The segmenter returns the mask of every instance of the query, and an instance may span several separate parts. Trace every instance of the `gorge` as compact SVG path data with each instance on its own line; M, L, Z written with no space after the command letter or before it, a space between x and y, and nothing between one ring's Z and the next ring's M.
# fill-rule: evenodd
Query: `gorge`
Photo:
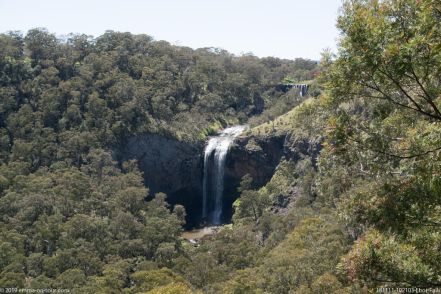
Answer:
M116 5L119 13L105 13L110 4L87 7L95 25L110 14L112 26L136 29L140 34L107 30L102 36L90 36L88 31L60 36L40 27L25 32L14 30L47 21L67 33L66 28L50 21L66 17L66 11L22 3L17 7L0 4L10 31L0 34L0 292L33 292L157 294L176 293L319 294L393 292L440 292L441 280L441 0L342 0L337 16L320 0L320 9L302 9L301 19L291 12L306 3L270 3L251 5L199 5L166 5L164 17L141 5ZM229 44L215 36L231 39L231 47L257 50L259 57L250 52L237 54L215 47L194 48L153 38L143 28L183 30L182 38L204 38L199 44ZM285 50L276 43L281 40L298 48L321 59L262 57L266 49ZM320 53L313 48L332 33L322 21L336 19L338 42ZM71 16L82 15L84 7L75 2L68 7ZM132 22L119 26L126 10ZM139 18L153 22L147 26L139 26ZM235 44L239 37L248 42L245 47ZM186 6L196 13L196 18L182 10ZM14 20L26 21L14 28ZM289 19L302 20L290 26ZM76 6L81 13L71 13Z
M205 144L201 142L192 144L157 134L143 134L132 137L115 151L117 160L121 162L134 159L138 162L138 167L142 171L145 185L149 187L150 197L160 192L167 194L167 202L173 207L178 204L183 205L186 211L186 229L198 228L202 226L229 223L233 214L232 204L239 196L238 188L243 177L248 174L253 178L253 187L258 188L264 186L273 176L277 166L283 158L296 162L307 156L311 156L314 164L320 148L320 140L316 141L289 138L284 134L276 134L261 136L250 134L242 124L224 129L214 136L208 138Z

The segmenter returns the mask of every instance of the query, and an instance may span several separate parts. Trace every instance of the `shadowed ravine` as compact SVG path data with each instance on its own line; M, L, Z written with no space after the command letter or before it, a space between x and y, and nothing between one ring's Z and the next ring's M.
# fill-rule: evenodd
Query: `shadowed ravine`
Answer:
M137 160L140 169L143 173L145 184L150 190L150 197L159 192L167 193L167 201L172 207L177 204L183 205L186 210L186 229L199 228L204 225L217 225L230 222L232 214L232 204L239 195L237 188L242 177L247 174L251 175L254 180L255 187L262 187L272 176L276 167L284 153L284 136L273 136L261 138L257 138L250 136L243 136L243 125L226 129L215 136L209 138L205 144L191 144L155 134L143 134L132 137L115 152L120 163L132 159ZM250 139L260 148L254 149L248 148ZM290 158L296 155L285 154Z

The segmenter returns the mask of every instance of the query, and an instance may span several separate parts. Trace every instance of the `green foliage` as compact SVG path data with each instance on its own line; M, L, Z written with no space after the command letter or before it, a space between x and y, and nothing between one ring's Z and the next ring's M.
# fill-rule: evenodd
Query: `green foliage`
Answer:
M162 286L170 285L171 284L176 286L176 283L180 283L182 289L182 285L185 285L185 280L181 277L168 269L164 268L159 270L143 271L139 271L131 275L131 279L133 280L135 285L134 290L139 293L141 291L149 291L155 288Z
M70 35L65 43L44 29L32 29L24 36L14 32L0 35L0 266L1 286L48 288L52 287L67 288L83 293L127 293L143 291L179 293L192 291L187 282L167 268L174 268L198 287L225 280L231 271L248 267L256 262L260 248L253 234L242 230L224 230L211 245L202 246L196 256L190 256L180 237L186 214L184 207L176 205L171 212L164 194L150 195L135 161L115 163L112 152L129 137L142 133L154 133L200 144L208 136L229 125L247 122L249 118L271 109L271 113L283 113L299 100L296 94L277 91L277 84L288 74L298 80L312 79L317 62L301 59L293 61L271 58L258 58L251 55L235 56L225 51L211 48L194 50L154 40L150 36L109 31L95 39L85 35ZM269 204L264 194L254 219L260 218ZM254 206L251 193L247 205ZM265 113L258 119L265 120L269 116Z
M83 35L71 35L65 43L43 29L32 29L24 36L15 32L0 35L0 287L69 288L80 293L192 293L195 289L210 293L366 293L378 287L440 287L441 199L440 165L441 45L440 7L438 1L386 0L376 1L352 0L344 2L337 24L341 34L338 55L324 51L321 62L299 59L292 61L246 55L236 56L216 48L192 49L152 40L150 36L108 31L96 39ZM255 187L252 177L245 175L238 190L240 196L234 204L233 224L219 228L214 235L204 237L196 247L184 242L180 236L185 219L185 208L177 204L171 211L164 194L150 195L135 161L115 163L111 152L128 137L142 133L153 133L198 143L226 125L249 122L247 152L264 152L256 142L271 136L284 137L284 155L270 181L261 187ZM279 85L307 80L310 85L310 97L304 101L295 90L283 92Z
M260 269L262 276L265 281L266 288L275 293L287 293L289 289L294 289L302 285L311 283L314 277L323 274L327 271L332 270L337 263L339 256L345 251L345 239L340 230L335 224L326 223L325 219L311 218L303 220L286 239L268 255L264 264Z
M145 293L150 294L192 294L194 293L189 286L184 283L172 283L167 285L153 288L153 289Z
M182 208L175 209L179 214L170 212L164 199L164 195L159 195L150 202L144 202L149 191L143 186L141 174L135 167L125 164L127 171L123 172L118 169L107 153L101 150L94 150L85 158L89 162L80 170L73 168L60 168L53 171L43 168L29 175L16 175L0 199L1 206L4 213L2 217L2 234L8 241L0 243L0 269L4 278L3 285L11 285L12 281L21 281L21 274L38 279L31 283L56 285L71 288L84 288L86 292L92 292L92 279L102 288L122 289L127 286L127 277L113 281L110 276L124 276L106 265L108 256L117 255L121 258L130 258L142 256L155 257L164 264L168 262L168 246L179 247L179 239L184 212ZM24 273L15 271L15 268L24 269Z
M265 210L269 205L271 201L267 194L260 191L251 190L252 179L248 174L242 178L241 184L238 190L241 192L240 198L237 199L233 205L234 209L235 209L234 213L233 220L236 223L240 221L243 222L251 219L255 222L261 217Z
M254 229L259 233L264 232L264 246L271 251L263 257L263 264L252 270L248 269L222 284L225 290L231 293L264 288L269 293L283 293L289 290L298 293L363 293L380 286L436 287L440 285L438 265L441 261L438 252L441 219L439 197L439 102L441 91L440 85L439 6L435 1L345 1L338 23L342 33L339 53L335 58L327 53L322 64L323 75L319 81L326 83L326 92L316 99L309 99L291 111L251 130L248 135L259 136L289 135L284 145L302 155L300 142L305 139L309 144L323 141L323 149L315 162L313 158L287 163L295 169L284 169L281 163L270 182L258 191L274 196L299 194L292 207L287 209L281 208L275 203L267 204L266 212L259 217ZM309 214L323 216L331 213L329 209L338 211L340 220L351 239L356 241L337 267L338 262L345 250L335 251L335 256L322 258L332 263L321 269L308 266L315 262L305 261L300 267L311 270L295 279L288 266L276 275L277 262L296 262L297 256L289 257L291 251L283 245L291 229L295 231L301 226L293 214L306 213L300 221ZM235 205L235 223L245 222L246 215L242 218L239 209L259 204L258 193L242 193ZM314 258L317 254L301 255L301 245L292 240L299 250L295 255ZM308 226L301 234L314 236L314 228ZM278 281L284 277L285 288L270 280L275 275ZM288 214L282 217L273 215L273 211ZM258 275L260 269L264 274Z
M439 248L440 221L439 182L439 153L440 147L439 124L440 74L440 47L439 4L435 1L345 1L338 23L342 36L339 55L331 66L327 76L329 98L326 105L329 113L325 150L320 159L319 199L336 206L356 242L341 263L342 272L353 282L357 281L371 288L382 286L416 286L421 288L439 286L441 282L438 267L434 265L441 262L436 252Z
M439 270L438 263L434 260L439 260L439 253L434 253L429 244L439 243L439 234L435 234L427 232L419 232L413 235L410 242L403 242L400 237L393 235L385 235L375 230L368 230L365 235L356 242L351 252L343 258L342 265L349 274L350 279L363 279L372 284L383 283L399 283L403 285L421 287L434 287L438 285ZM418 241L423 240L430 242L423 245ZM430 252L423 252L426 248Z
M334 216L329 215L322 218L304 218L281 243L266 254L258 266L241 271L237 271L232 279L222 284L221 289L227 293L287 293L303 287L307 289L311 286L313 292L305 293L324 293L319 290L329 286L328 290L337 290L343 287L335 276L331 275L329 271L334 271L340 257L345 251L346 239L339 225L328 221Z

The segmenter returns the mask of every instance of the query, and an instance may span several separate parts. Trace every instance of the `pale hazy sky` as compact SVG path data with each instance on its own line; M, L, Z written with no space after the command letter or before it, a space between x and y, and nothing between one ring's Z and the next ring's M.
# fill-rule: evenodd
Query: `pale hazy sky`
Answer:
M327 47L334 49L338 33L335 27L335 23L341 0L216 0L164 0L158 1L144 0L77 0L73 1L53 0L0 0L0 32L19 30L25 32L30 28L45 27L51 32L61 36L70 33L84 33L95 36L101 35L105 30L124 31L148 34L158 40L165 40L175 44L196 48L205 47L219 47L236 54L251 52L260 57L273 56L292 59L298 57L318 59L322 50Z

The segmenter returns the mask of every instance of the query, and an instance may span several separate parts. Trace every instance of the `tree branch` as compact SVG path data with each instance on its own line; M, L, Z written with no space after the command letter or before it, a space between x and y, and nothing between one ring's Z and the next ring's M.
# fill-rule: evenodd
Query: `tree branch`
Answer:
M362 85L383 95L383 98L375 96L368 97L371 98L378 98L382 99L387 100L399 106L415 111L419 113L437 120L441 120L441 116L438 116L431 113L423 110L419 105L415 103L415 107L412 107L403 103L397 101L380 89L374 80L375 86L370 85L362 81L357 82ZM362 95L366 96L367 95L363 94L360 93L355 95Z
M390 153L386 151L375 148L365 148L368 150L384 155L399 159L411 159L424 156L435 152L441 150L441 146L434 149L428 150L424 152L416 154L406 155L399 155ZM362 146L366 146L366 144L365 143L353 138L349 137L348 138L348 139Z
M417 83L423 92L425 96L425 99L423 95L423 97L430 105L435 112L439 117L441 117L441 113L440 111L434 103L432 99L427 91L420 81L414 70L413 66L411 66L411 71L414 78Z
M398 89L405 95L418 110L419 112L423 113L424 111L420 105L406 92L400 83L389 74L387 72L380 69L377 70L384 75L395 84Z

